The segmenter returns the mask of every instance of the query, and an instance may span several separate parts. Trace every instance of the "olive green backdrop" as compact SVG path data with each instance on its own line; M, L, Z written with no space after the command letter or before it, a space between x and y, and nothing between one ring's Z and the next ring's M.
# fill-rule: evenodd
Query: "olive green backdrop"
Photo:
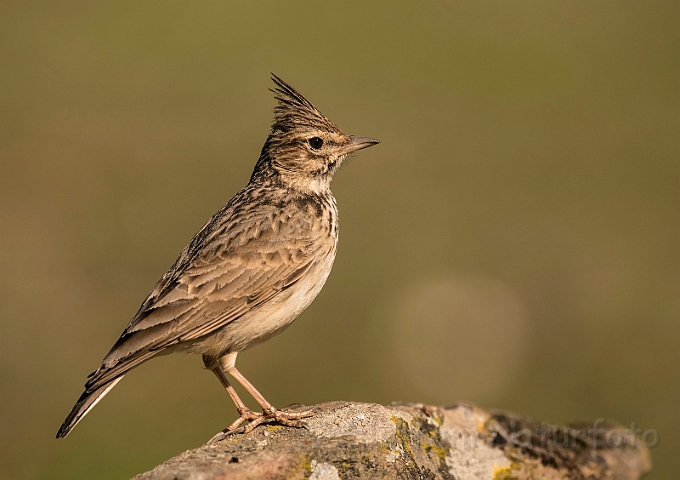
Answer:
M87 374L95 369L148 292L203 223L247 182L272 118L269 72L274 72L299 89L347 133L377 137L383 144L360 153L340 170L332 185L340 208L341 240L334 270L319 298L286 333L240 356L241 369L276 406L346 399L369 402L416 401L445 404L462 400L512 410L553 422L610 418L659 432L660 442L652 452L656 470L649 478L672 478L680 468L680 379L680 7L678 2L476 2L270 2L246 7L232 2L1 2L0 7L0 477L9 479L126 478L207 440L235 418L235 408L197 357L171 356L154 360L129 374L64 441L53 436L79 394Z

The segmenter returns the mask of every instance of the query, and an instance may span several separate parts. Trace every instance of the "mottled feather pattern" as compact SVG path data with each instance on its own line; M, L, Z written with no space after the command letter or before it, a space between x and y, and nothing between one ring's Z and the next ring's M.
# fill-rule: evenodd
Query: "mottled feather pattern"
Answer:
M310 267L311 262L323 260L328 262L328 256L334 256L337 242L337 206L332 195L311 195L304 199L298 194L273 195L265 186L260 186L257 192L245 190L237 196L196 235L202 239L201 249L190 255L192 244L188 246L162 281L163 287L152 293L127 327L120 340L104 360L101 374L95 374L87 386L94 389L112 376L105 372L116 364L123 365L127 358L135 364L139 352L145 349L171 347L180 342L195 340L223 326L241 315L247 307L251 308L295 283ZM251 197L266 197L254 203Z

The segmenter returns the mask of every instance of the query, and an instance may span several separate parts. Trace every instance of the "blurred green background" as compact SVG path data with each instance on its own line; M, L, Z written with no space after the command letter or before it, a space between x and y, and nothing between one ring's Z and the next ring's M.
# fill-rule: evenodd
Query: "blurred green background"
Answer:
M680 419L680 10L679 2L473 2L259 2L1 2L0 14L0 477L6 479L127 478L205 441L236 417L231 401L197 357L177 355L154 360L129 374L63 442L53 436L81 391L87 374L95 369L148 292L203 223L247 182L272 120L271 71L299 89L347 133L377 137L383 144L361 153L342 168L332 185L340 208L341 238L335 268L319 298L286 333L238 357L241 369L275 405L343 400L384 403L399 400L447 404L462 400L524 413L551 422L609 418L659 432L651 479L673 478L679 469Z

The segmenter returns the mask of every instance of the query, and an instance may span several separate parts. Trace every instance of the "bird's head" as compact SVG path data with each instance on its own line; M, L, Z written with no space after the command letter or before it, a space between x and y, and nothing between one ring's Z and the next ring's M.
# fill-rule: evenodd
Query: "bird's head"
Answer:
M254 171L253 178L259 174L276 173L278 177L291 187L304 191L320 191L328 188L334 174L348 155L361 149L380 143L376 140L370 138L347 135L315 108L309 100L274 74L271 78L277 86L272 90L278 103L274 110L275 116L270 132Z

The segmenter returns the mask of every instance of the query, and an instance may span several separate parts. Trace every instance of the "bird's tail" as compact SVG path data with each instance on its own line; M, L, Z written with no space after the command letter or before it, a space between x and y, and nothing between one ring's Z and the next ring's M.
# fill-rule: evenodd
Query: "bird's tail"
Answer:
M64 438L76 425L122 378L125 375L121 375L91 391L85 390L63 423L55 438Z

